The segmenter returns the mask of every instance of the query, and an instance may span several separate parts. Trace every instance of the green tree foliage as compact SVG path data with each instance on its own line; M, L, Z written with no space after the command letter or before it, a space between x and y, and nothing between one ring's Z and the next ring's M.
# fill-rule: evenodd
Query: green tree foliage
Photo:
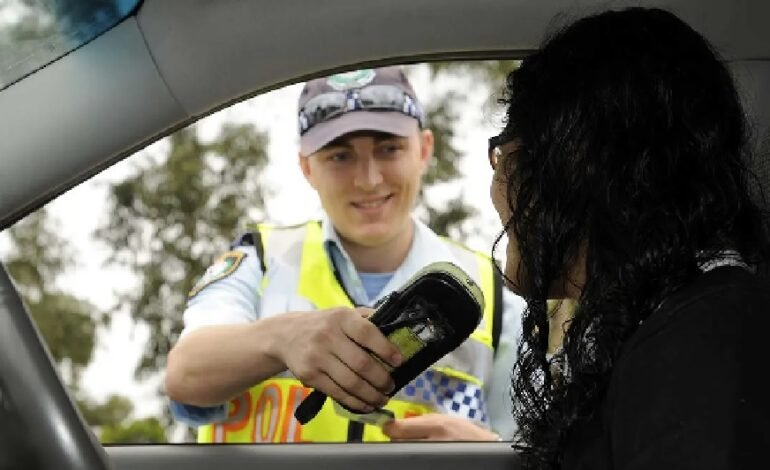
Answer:
M166 443L167 439L164 425L158 418L152 417L135 420L130 419L134 408L131 401L125 397L114 395L109 397L102 403L97 404L85 401L78 401L81 412L88 423L98 430L101 442L107 444L132 443Z
M107 426L102 429L101 438L101 442L107 444L120 444L163 443L167 442L164 426L159 419L152 417L133 421L124 426Z
M434 157L424 179L424 188L454 182L460 177L459 162L463 155L456 147L454 141L457 135L460 112L468 109L466 97L458 91L450 91L425 103L427 127L433 131L435 142ZM474 61L470 62L438 62L429 64L431 79L451 78L460 76L486 89L492 99L500 94L506 75L517 65L517 61ZM427 212L427 224L440 235L449 236L458 241L464 241L471 232L466 226L466 222L477 214L476 210L465 202L464 192L460 189L454 197L442 202L431 202L421 193L419 204ZM479 124L484 117L480 112Z
M63 292L56 287L56 280L74 261L73 253L50 225L45 210L39 210L15 225L8 232L14 249L4 262L19 291L30 313L46 341L54 362L58 365L66 385L76 390L79 373L91 361L96 337L96 322L98 318L95 307L83 300Z
M223 251L239 228L249 221L261 220L264 216L264 190L259 177L267 162L266 148L269 138L252 125L225 125L214 142L202 142L193 126L180 130L168 139L169 149L167 156L138 166L134 175L112 187L108 202L110 221L97 231L97 238L113 247L111 261L128 267L139 276L139 287L134 291L121 294L120 306L131 312L135 319L149 326L152 333L137 371L140 376L145 372L154 373L163 367L167 353L181 330L181 316L188 293L197 279L217 254Z
M45 209L31 214L8 230L12 249L3 261L44 340L65 384L84 418L102 438L108 437L111 442L131 442L118 440L125 437L146 442L165 442L165 434L160 424L149 420L132 421L133 404L127 398L120 396L111 396L101 404L86 396L79 383L80 373L91 361L97 337L97 326L102 319L102 314L90 303L62 291L56 287L57 280L66 270L74 265L76 257L68 245L57 233Z
M441 203L434 203L425 198L425 188L438 184L449 183L461 176L457 165L462 153L455 147L456 123L459 117L458 109L462 101L462 97L456 93L448 93L441 99L425 103L426 121L426 127L432 130L434 137L434 154L429 167L423 179L423 187L419 199L418 204L424 208L427 214L427 225L440 235L449 236L457 240L462 240L467 236L467 232L462 226L463 222L474 215L477 211L463 201L462 193L450 201Z
M78 400L78 405L85 420L92 426L108 426L125 422L130 416L133 410L133 404L127 397L112 395L106 399L103 403L93 403L82 400Z

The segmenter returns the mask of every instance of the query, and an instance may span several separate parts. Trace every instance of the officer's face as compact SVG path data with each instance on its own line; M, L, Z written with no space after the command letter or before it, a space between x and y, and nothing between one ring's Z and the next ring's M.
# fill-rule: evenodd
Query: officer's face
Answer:
M300 156L300 165L307 180L319 194L322 205L341 237L347 242L367 247L379 247L395 241L401 237L411 237L410 215L420 188L421 178L426 169L433 151L433 137L431 131L419 129L415 122L414 132L407 138L384 133L360 132L344 135L310 156Z

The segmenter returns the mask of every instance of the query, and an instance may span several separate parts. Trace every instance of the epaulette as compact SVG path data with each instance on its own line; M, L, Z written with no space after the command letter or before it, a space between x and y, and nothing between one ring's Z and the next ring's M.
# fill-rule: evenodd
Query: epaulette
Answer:
M257 225L249 225L248 228L250 230L239 235L234 239L230 246L232 251L237 247L248 246L254 246L259 260L260 268L263 274L266 273L265 254L263 241Z

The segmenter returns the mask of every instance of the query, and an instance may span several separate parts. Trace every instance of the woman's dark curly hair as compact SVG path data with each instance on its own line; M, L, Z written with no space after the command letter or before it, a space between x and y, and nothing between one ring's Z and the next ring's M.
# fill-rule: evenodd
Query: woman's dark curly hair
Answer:
M517 150L502 159L502 175L512 216L504 228L517 243L521 258L517 282L528 305L513 380L514 413L519 429L515 444L528 468L559 468L563 446L570 433L594 414L602 400L614 362L624 342L667 296L698 276L700 263L713 258L723 249L736 250L750 265L768 260L767 233L762 209L749 197L756 182L748 168L748 125L730 73L704 38L671 13L657 9L631 8L585 17L557 33L509 75L503 104L507 105L506 127L500 137L518 143ZM549 330L546 303L554 283L563 280L578 259L585 259L585 283L581 285L577 311L568 325L562 350L555 358L566 363L563 380L551 371L554 359L546 357Z

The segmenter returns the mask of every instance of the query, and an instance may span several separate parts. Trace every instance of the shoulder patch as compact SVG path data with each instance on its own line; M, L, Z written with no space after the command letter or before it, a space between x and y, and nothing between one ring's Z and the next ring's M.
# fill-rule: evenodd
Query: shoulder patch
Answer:
M188 295L188 298L192 298L204 288L213 283L230 275L238 268L242 261L246 257L246 253L239 251L228 251L220 256L206 271L202 277L197 281Z

